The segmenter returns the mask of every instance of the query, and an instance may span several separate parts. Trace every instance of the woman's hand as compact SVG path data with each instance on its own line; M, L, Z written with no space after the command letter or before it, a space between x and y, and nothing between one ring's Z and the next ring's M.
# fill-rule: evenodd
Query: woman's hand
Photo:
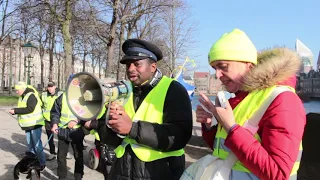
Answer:
M205 124L205 126L209 129L211 126L212 121L212 117L213 115L204 110L201 105L197 105L196 114L196 120L197 122Z
M201 93L200 94L199 102L214 115L217 120L223 127L226 131L227 132L229 132L230 129L235 123L236 125L232 109L228 101L226 101L226 108L224 108L214 105L207 96ZM219 101L217 97L215 100L215 104L219 104Z

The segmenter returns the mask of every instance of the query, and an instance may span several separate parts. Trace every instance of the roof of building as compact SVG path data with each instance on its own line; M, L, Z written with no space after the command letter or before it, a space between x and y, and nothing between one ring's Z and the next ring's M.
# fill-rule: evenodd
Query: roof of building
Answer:
M194 78L205 78L209 77L210 73L209 75L209 72L194 72Z

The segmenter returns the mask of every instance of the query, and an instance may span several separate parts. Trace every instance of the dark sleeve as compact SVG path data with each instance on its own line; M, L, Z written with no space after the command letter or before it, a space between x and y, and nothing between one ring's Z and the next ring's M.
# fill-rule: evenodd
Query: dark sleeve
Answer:
M105 122L106 118L106 114L104 114L101 118L96 121L97 120L92 121L91 123L91 127L97 130L98 133L100 138L101 143L110 145L116 147L121 144L121 143L123 139L117 136L117 134L111 129L107 127Z
M185 88L177 81L173 81L170 86L167 93L164 105L163 124L152 123L139 121L134 123L128 137L135 139L139 143L161 151L172 151L181 149L185 147L191 137L192 133L192 111L191 102L188 94Z
M14 108L14 110L15 114L28 114L33 112L37 104L37 99L34 94L31 94L28 99L27 102L27 107L23 108Z
M62 95L60 95L55 101L50 112L51 126L54 124L59 124L60 120L61 113L62 101Z

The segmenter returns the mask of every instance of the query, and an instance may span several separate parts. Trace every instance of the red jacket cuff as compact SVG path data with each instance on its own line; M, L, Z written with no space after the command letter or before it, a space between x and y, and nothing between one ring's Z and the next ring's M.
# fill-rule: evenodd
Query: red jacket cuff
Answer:
M251 133L247 130L239 125L237 125L237 126L231 129L225 141L225 145L233 152L237 155L237 154L239 155L242 153L240 152L245 153L246 151L252 144L253 143L257 141Z

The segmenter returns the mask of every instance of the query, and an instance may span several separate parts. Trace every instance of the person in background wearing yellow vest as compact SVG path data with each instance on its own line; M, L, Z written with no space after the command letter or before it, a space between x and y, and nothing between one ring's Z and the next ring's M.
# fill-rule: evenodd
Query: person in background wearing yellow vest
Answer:
M47 87L47 91L42 93L41 98L41 99L43 103L43 115L45 119L45 126L46 132L48 139L49 139L51 135L53 136L53 134L51 130L50 117L50 112L55 101L63 92L58 89L60 88L57 88L54 82L48 82ZM55 149L54 138L52 137L49 141L50 153L50 154L47 158L48 161L50 161L56 158L56 153Z
M295 52L286 48L275 48L262 51L258 53L254 45L245 33L237 28L232 31L225 34L211 46L208 60L210 65L216 72L216 76L222 83L228 92L235 93L235 97L226 102L226 108L216 106L203 94L199 100L209 112L207 112L201 105L197 106L196 115L198 122L202 123L204 139L214 151L212 155L225 160L231 152L235 155L238 160L233 167L229 176L230 180L253 180L257 179L274 180L296 179L302 151L301 143L306 121L306 116L302 102L296 94L294 89L296 84L296 74L300 67L301 60ZM218 125L211 127L212 113L218 121ZM255 119L259 121L257 127L245 122L250 119L251 122Z
M66 159L70 143L73 150L75 159L75 165L74 174L75 180L79 180L82 179L84 166L83 153L83 140L85 135L80 125L84 125L84 122L78 120L74 114L72 113L67 104L66 97L65 93L61 94L55 101L50 113L51 113L51 120L52 132L58 134L58 152L57 156L58 164L57 173L60 180L66 179L68 170L67 168Z
M41 168L40 170L43 171L45 167L46 160L44 155L42 141L41 142L42 127L44 124L44 119L42 113L41 105L41 101L37 95L36 97L34 90L30 88L28 88L25 82L18 82L15 86L16 93L20 96L18 103L18 107L10 110L9 113L13 115L18 115L18 122L22 130L24 130L26 134L27 145L28 147L28 151L34 154L36 154L39 159Z
M160 180L167 179L174 180L179 179L185 168L185 157L183 148L186 146L192 134L192 109L189 97L185 88L178 82L172 79L162 75L161 71L157 68L157 62L163 58L161 50L155 45L149 42L138 39L127 39L122 46L122 49L125 54L120 63L125 64L127 76L132 84L133 91L125 105L121 106L114 102L108 115L109 119L108 124L111 128L102 127L98 128L99 135L101 139L105 136L106 143L117 147L115 150L116 158L113 163L107 179L114 180L132 180L136 179L153 180ZM120 138L117 134L125 136L125 138Z

